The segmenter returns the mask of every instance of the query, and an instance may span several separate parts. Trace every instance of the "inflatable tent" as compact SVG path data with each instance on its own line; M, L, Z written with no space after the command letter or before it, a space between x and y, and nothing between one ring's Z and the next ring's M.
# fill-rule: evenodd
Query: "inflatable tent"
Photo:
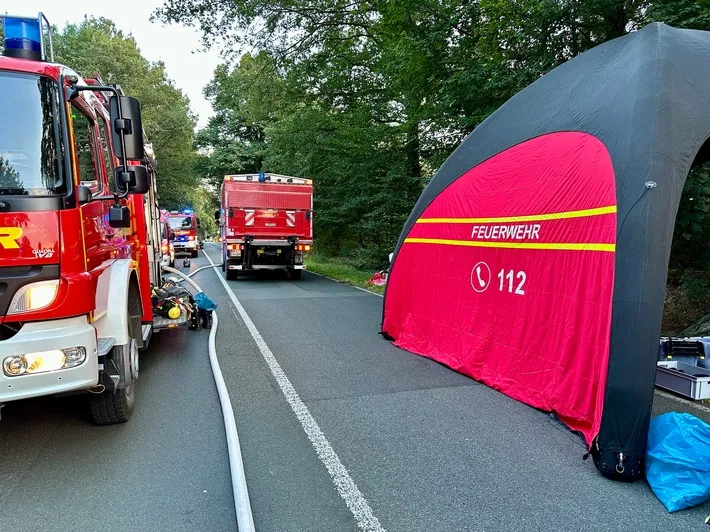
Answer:
M598 46L556 68L508 101L463 141L426 187L407 221L395 251L384 302L382 333L403 349L429 357L536 408L555 413L561 421L584 437L598 469L607 477L629 479L642 475L653 393L658 345L668 264L676 213L687 174L693 165L710 160L710 44L710 33L652 24L639 31Z

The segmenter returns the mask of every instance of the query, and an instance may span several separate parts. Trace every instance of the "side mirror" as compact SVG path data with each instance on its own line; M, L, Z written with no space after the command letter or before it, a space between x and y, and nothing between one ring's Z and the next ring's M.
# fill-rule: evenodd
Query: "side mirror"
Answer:
M84 185L78 185L76 191L77 200L80 205L82 205L90 202L92 194L90 188Z
M112 137L114 149L119 158L126 160L143 160L145 155L142 123L140 107L140 103L137 99L127 96L120 96L120 113L119 110L119 99L115 96L110 97L110 113L112 128ZM122 153L121 132L124 132L125 146L125 153Z
M168 240L173 241L175 238L175 233L172 231L171 230L168 234Z
M139 166L129 165L125 171L123 166L116 168L116 180L119 184L119 189L125 191L127 187L129 193L140 194L144 194L148 192L150 187L150 177L145 166Z
M221 213L219 209L216 209L214 213L214 217L215 221L219 223L221 218Z

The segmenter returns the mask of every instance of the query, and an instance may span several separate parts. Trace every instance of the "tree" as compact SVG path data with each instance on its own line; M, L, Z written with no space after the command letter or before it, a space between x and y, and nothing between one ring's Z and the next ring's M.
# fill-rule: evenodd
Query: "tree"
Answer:
M0 188L7 190L18 191L25 191L25 188L19 173L6 158L0 155Z
M245 55L231 71L225 64L218 67L211 82L205 88L205 95L211 101L215 114L210 119L207 127L200 131L197 137L197 145L204 153L209 154L202 162L204 174L218 188L226 174L257 172L261 170L265 155L265 141L264 124L273 121L272 116L283 100L283 95L279 94L280 81L269 56L263 53L255 56Z
M358 256L364 264L375 267L383 263L424 184L465 137L508 99L553 68L588 49L656 20L684 27L710 29L709 0L268 0L168 0L154 15L166 22L176 22L200 28L206 46L220 46L228 62L218 69L207 91L217 112L213 122L199 136L217 176L229 168L259 168L313 177L316 189L316 227L319 248ZM694 243L706 235L697 229L704 209L681 207L678 224ZM691 192L705 187L702 175L695 171L688 180ZM252 55L240 55L248 48Z
M141 103L144 128L148 139L153 145L158 161L158 190L161 206L171 209L181 206L198 187L199 178L195 170L196 157L194 147L194 133L195 119L190 110L188 99L167 76L164 65L160 62L150 62L142 56L134 39L117 28L113 22L104 18L85 18L80 24L68 24L62 31L55 31L54 42L57 60L70 66L85 77L92 77L98 72L106 84L120 84L126 93L137 98Z

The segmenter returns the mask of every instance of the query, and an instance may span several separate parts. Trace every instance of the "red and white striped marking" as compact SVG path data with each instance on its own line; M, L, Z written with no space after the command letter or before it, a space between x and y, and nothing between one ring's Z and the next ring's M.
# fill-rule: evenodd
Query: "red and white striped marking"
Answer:
M253 210L245 210L245 226L253 226L254 224L254 217L255 211Z
M287 226L290 227L295 227L296 223L295 224L296 219L296 215L295 211L288 211L286 212Z

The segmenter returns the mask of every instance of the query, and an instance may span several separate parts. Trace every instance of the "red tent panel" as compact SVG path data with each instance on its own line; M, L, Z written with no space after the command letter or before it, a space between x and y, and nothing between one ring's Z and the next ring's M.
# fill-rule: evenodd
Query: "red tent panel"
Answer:
M559 132L534 138L504 151L464 173L432 201L408 233L394 264L387 293L383 330L393 337L397 346L438 361L532 406L554 412L571 428L581 432L589 444L599 431L608 363L617 220L614 171L607 149L592 135L575 132Z

